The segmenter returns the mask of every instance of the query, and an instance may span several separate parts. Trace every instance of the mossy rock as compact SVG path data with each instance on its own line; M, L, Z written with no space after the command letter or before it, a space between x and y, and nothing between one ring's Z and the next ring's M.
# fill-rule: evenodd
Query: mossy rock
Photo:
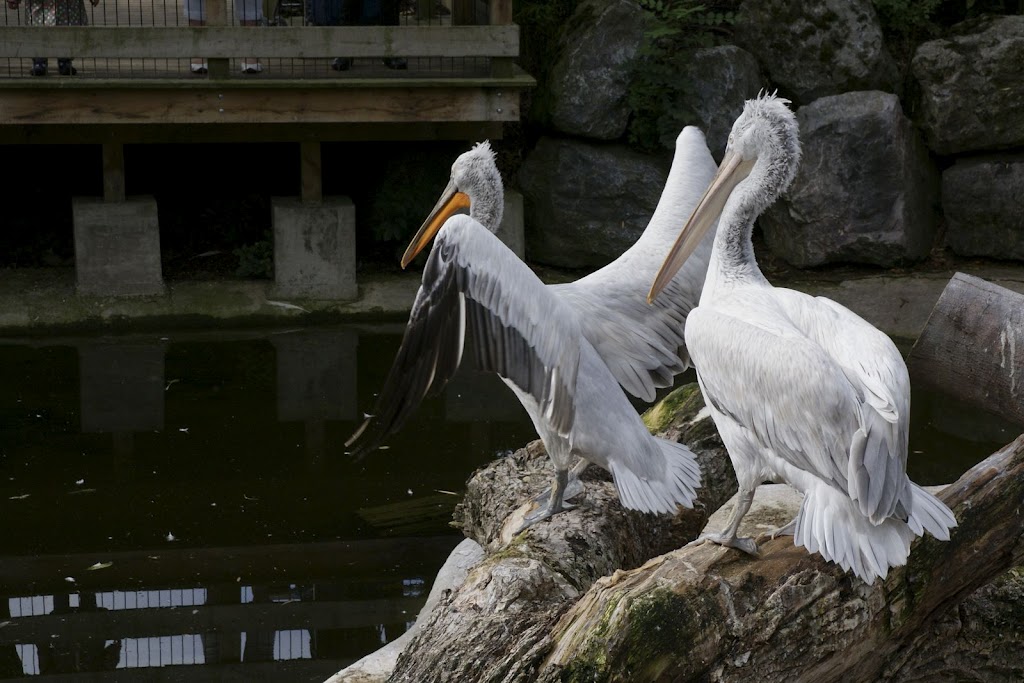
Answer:
M686 424L694 421L698 414L705 406L699 387L695 382L677 388L645 412L642 416L644 422L653 434L658 434L666 431L671 427Z

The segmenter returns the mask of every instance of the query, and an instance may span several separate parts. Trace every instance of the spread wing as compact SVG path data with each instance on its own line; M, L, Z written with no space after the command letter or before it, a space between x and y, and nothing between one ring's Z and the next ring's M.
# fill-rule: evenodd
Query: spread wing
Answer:
M389 435L399 430L427 394L439 392L459 367L467 334L472 340L478 368L497 373L536 400L542 415L559 433L568 434L572 427L581 335L576 317L560 303L521 260L484 227L466 215L451 216L435 237L399 351L378 396L374 411L345 445L358 443L352 455L362 455L377 447Z
M551 286L577 314L583 332L625 390L646 401L654 401L656 388L671 386L675 376L690 367L683 337L686 315L698 304L706 274L715 231L710 229L706 238L652 305L647 304L646 295L669 249L713 178L717 168L700 130L691 126L684 129L677 138L675 155L661 198L648 226L636 243L611 264L573 283Z
M687 314L698 304L704 273L696 260L691 258L676 277L651 306L646 303L645 295L660 263L653 259L634 264L621 257L616 262L576 282L551 286L556 294L576 313L583 333L597 351L621 386L631 394L646 401L654 401L656 388L671 386L676 376L690 367L683 336Z

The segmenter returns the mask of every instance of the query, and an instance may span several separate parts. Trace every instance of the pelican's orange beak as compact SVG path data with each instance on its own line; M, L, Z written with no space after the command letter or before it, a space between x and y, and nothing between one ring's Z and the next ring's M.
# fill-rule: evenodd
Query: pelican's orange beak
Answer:
M652 303L658 295L668 284L701 242L708 229L715 223L721 213L730 194L737 185L750 174L756 159L744 159L728 150L719 168L707 189L682 230L656 276L647 297L648 304Z
M403 269L424 249L448 218L460 210L469 208L470 202L468 195L457 190L454 181L449 182L439 199L425 221L412 239L401 260L401 265Z

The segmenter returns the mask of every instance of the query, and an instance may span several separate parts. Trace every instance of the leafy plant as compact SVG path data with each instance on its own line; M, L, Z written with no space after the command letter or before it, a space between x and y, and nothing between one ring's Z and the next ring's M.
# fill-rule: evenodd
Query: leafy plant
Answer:
M251 244L247 244L233 250L233 254L238 258L239 262L236 271L237 276L245 278L273 278L273 237L271 231L267 229L263 239Z
M375 184L366 209L366 220L375 239L379 241L405 241L409 239L427 216L447 181L451 161L466 148L460 146L445 145L432 148L396 149L381 162L383 167L379 172L379 182Z
M641 149L652 150L671 147L680 128L694 120L695 115L689 103L692 85L679 68L677 59L688 50L712 46L728 35L735 20L734 2L723 1L704 4L691 0L640 0L639 5L648 13L648 26L635 65L628 96L628 102L633 112L628 132L630 142Z
M872 0L884 32L888 35L911 39L932 33L936 28L933 22L933 17L943 0ZM974 0L965 0L972 5Z

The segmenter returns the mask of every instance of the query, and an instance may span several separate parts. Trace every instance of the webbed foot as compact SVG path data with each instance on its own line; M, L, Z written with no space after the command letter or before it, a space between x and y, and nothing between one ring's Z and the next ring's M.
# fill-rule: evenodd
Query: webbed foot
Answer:
M515 531L516 535L524 530L537 523L550 518L559 513L568 510L574 509L576 506L564 502L556 509L549 505L545 505L535 510L524 518L522 525Z
M770 532L766 532L758 536L757 541L762 542L769 540L773 540L780 536L791 536L795 535L796 519L795 517L788 523Z
M707 542L740 550L754 557L759 557L759 552L758 547L754 539L750 537L740 537L723 533L709 533L701 536L687 545L686 547L701 545Z
M576 476L570 473L563 495L563 500L568 500L582 493L584 489L582 481ZM550 486L532 498L533 502L539 507L546 505L551 497L552 488ZM570 509L574 506L569 506L563 503L563 509Z

